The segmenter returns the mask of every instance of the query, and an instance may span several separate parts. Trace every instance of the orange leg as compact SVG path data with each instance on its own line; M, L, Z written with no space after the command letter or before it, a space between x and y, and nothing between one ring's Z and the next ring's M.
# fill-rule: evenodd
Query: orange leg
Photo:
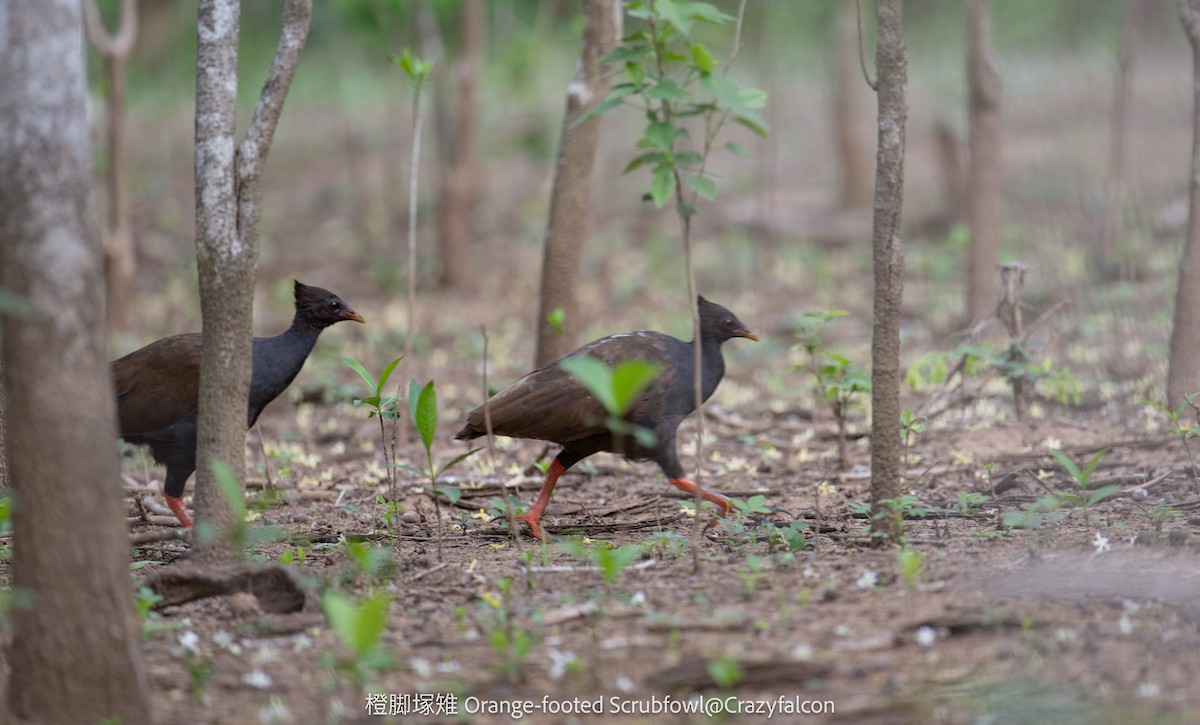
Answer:
M167 503L168 507L175 515L179 521L181 526L185 528L191 527L193 523L181 498L174 497L164 493L164 497Z
M515 517L515 521L523 521L528 525L533 535L540 540L545 541L540 524L540 518L547 505L558 478L566 469L557 458L549 466L543 487L535 503L528 513Z
M720 507L720 516L725 516L730 507L728 498L720 494L700 488L700 492L702 497ZM693 481L688 478L668 478L669 482L678 488L690 494L694 495L698 487Z

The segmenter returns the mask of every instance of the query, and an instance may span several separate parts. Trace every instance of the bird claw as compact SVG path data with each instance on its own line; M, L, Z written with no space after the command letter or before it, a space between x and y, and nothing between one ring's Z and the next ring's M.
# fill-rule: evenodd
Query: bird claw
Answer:
M529 528L532 535L540 541L545 542L544 533L540 524L540 515L531 512L526 514L518 515L513 518L513 522L525 522Z

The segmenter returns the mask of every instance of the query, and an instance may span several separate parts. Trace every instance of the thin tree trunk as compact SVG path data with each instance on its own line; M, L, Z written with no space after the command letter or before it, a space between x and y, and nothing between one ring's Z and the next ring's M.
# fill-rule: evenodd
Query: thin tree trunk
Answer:
M245 471L245 438L251 371L252 309L262 192L261 177L277 121L306 39L312 0L287 0L283 15L283 27L275 57L246 136L235 152L235 140L239 3L235 0L200 0L197 67L196 159L197 249L204 337L200 373L196 495L197 535L193 555L200 564L234 563L242 554L229 534L235 524L233 510L214 478L213 462L222 461L240 482Z
M872 351L872 383L871 486L873 510L877 515L884 509L880 502L900 496L902 440L899 434L900 408L900 325L902 306L904 260L900 236L904 173L907 77L907 59L903 31L903 0L878 0L876 70L878 102L878 139L873 219L874 285ZM872 530L886 534L894 541L899 534L889 516L873 519Z
M967 0L967 72L969 99L969 149L970 159L967 206L970 241L966 288L968 322L974 322L993 313L998 292L995 270L998 256L998 236L1001 200L1000 82L991 47L991 0Z
M482 54L486 8L482 0L466 0L462 8L462 42L461 55L456 65L457 107L455 122L449 128L439 129L439 138L446 138L440 146L444 153L443 168L439 185L438 221L440 268L440 285L446 289L461 289L468 281L467 253L471 232L471 219L477 186L476 174L479 168L477 132L478 97L477 84ZM444 97L448 91L439 90Z
M860 68L860 32L857 0L838 0L838 9L834 19L835 26L834 55L833 121L840 176L838 203L841 209L864 208L872 202L872 176L871 159L860 132L859 119L863 116L862 79Z
M7 720L43 723L92 723L115 718L126 724L151 722L133 600L115 446L116 416L104 336L102 251L92 203L91 150L86 122L81 10L78 0L27 0L7 3L0 15L0 75L8 81L0 85L0 244L0 285L29 302L34 313L4 319L3 352L10 430L14 515L13 591L22 593L13 609Z
M1189 189L1189 213L1186 244L1179 267L1179 277L1175 302L1175 311L1170 346L1167 388L1168 405L1174 409L1188 396L1200 390L1200 12L1186 0L1178 0L1181 21L1192 47L1193 78L1193 143Z
M95 0L84 0L84 6L89 38L104 59L107 88L108 119L107 124L107 150L108 158L106 180L108 199L108 219L104 237L105 257L107 322L112 329L123 329L128 325L132 287L137 267L133 238L124 141L126 61L137 37L138 19L137 0L122 0L119 25L116 35L109 34L104 26Z
M539 308L536 326L538 332L535 367L540 367L573 350L579 329L577 288L588 223L588 202L590 182L599 132L599 117L577 124L578 119L607 96L612 85L598 59L615 48L622 34L622 18L618 0L582 0L585 22L582 51L575 75L568 88L566 109L551 195L549 218L544 249ZM561 329L556 329L547 320L558 308L563 311Z
M1107 200L1100 246L1097 260L1102 266L1111 268L1115 263L1123 225L1126 196L1126 156L1128 119L1131 106L1129 85L1133 70L1133 61L1137 36L1137 25L1143 9L1143 0L1125 0L1120 43L1115 71L1113 104L1111 109L1110 152L1107 185Z

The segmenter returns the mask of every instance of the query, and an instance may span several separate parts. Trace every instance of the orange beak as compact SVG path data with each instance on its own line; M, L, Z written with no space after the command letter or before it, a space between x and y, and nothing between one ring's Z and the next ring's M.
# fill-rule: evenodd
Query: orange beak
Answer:
M745 328L733 332L735 336L744 338L749 339L754 341L758 341L758 337Z
M346 311L341 314L342 319L351 320L356 322L365 324L365 319L359 314L351 309L347 309Z

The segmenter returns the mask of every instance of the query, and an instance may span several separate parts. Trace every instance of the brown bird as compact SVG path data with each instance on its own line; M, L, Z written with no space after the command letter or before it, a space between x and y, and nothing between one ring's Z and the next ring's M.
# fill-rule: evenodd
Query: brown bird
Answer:
M551 464L538 499L528 513L515 518L528 524L534 536L543 540L540 520L559 476L575 464L599 451L617 452L630 460L653 460L674 486L694 495L698 486L686 476L676 454L675 434L681 421L696 408L694 388L694 342L686 342L660 332L641 330L601 338L540 369L526 375L491 398L486 405L495 435L542 440L559 444L563 447ZM660 372L631 405L623 420L654 432L654 444L646 447L632 436L614 434L605 423L609 413L593 395L561 366L563 359L590 354L612 367L629 360L643 360L659 366ZM700 315L703 400L709 399L725 373L721 344L736 337L758 340L732 312L701 297L698 301ZM483 405L468 414L466 426L454 436L465 441L487 435ZM728 498L700 488L703 497L721 507L723 515L728 508Z
M192 521L182 501L185 484L196 467L198 395L202 342L201 333L190 333L160 339L113 362L112 372L118 404L120 435L127 443L149 446L156 461L167 467L163 496L183 527L191 526ZM323 329L344 319L364 323L363 318L332 292L294 281L295 314L290 328L282 334L267 338L255 337L252 342L252 375L248 406L248 428L253 426L264 407L283 392L299 372Z

